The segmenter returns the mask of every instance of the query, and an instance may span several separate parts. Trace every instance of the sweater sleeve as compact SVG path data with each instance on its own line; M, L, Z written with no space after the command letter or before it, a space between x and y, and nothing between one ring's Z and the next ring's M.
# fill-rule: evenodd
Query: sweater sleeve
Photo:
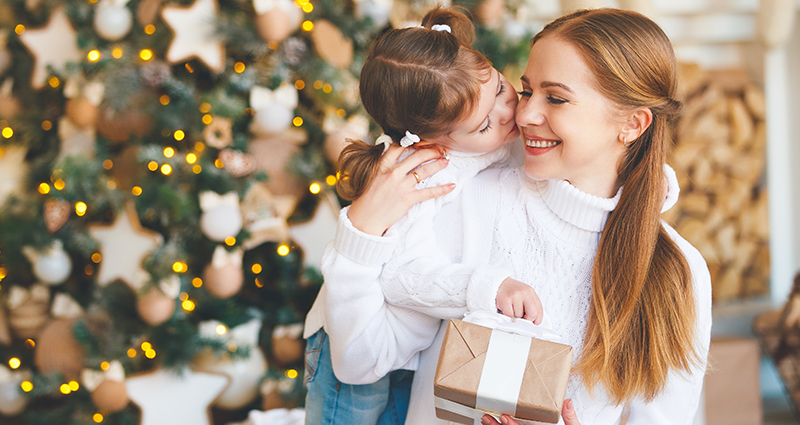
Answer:
M429 346L435 337L440 321L415 311L388 305L385 301L378 280L383 265L391 255L396 242L396 237L376 237L359 232L347 218L347 209L342 209L334 242L327 247L323 257L321 268L325 279L326 291L325 315L326 319L326 332L330 335L331 356L335 374L341 381L351 384L365 384L374 382L393 370L413 365L416 354Z
M415 205L403 219L395 225L398 241L395 253L385 265L380 277L381 286L386 300L390 304L415 310L440 319L460 318L468 310L496 310L495 295L503 280L511 276L510 272L500 267L453 262L439 249L434 226L434 219L441 209L442 200L430 200ZM474 176L477 170L470 170L455 179L458 192L466 180ZM423 182L423 184L436 185L441 184L436 175L431 178L432 183ZM481 302L471 302L477 298ZM448 174L440 172L444 177Z
M630 416L627 423L631 425L692 425L700 400L706 370L712 320L711 303L711 281L707 266L700 253L671 228L665 225L668 232L682 250L689 264L694 282L697 319L695 346L700 363L692 367L690 373L670 372L665 390L655 399L647 404L641 400L634 400L631 404Z

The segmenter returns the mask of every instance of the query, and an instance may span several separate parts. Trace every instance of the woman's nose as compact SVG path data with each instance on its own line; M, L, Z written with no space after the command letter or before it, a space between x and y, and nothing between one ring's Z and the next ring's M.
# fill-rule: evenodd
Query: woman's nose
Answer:
M544 116L541 111L541 110L531 98L527 101L519 103L516 110L516 123L521 126L532 125L542 125L544 122Z

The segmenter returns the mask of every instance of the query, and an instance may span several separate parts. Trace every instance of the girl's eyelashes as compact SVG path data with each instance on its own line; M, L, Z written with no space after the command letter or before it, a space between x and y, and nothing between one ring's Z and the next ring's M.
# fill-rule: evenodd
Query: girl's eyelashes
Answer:
M486 126L482 129L480 131L481 135L482 134L486 132L490 129L491 129L491 123L488 119L487 122Z

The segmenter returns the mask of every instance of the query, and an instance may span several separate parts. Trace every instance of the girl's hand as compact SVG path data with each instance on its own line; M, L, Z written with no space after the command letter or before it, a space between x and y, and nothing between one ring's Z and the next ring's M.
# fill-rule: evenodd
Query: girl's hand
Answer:
M537 325L541 324L543 317L543 310L541 302L538 296L531 286L511 278L506 278L500 286L496 298L496 305L498 310L504 315L515 318L521 318L532 321Z
M566 399L563 404L562 409L562 416L565 425L580 425L580 424L571 399ZM487 414L482 417L481 423L484 425L520 425L510 416L505 414L500 417L500 422L490 415Z
M420 189L416 188L417 183L446 167L448 163L438 149L418 149L402 161L397 161L405 149L393 143L382 156L378 172L363 195L352 202L348 215L353 226L365 233L380 236L391 226L406 214L412 206L420 202L447 194L455 188L455 184ZM429 161L433 161L424 165L420 165Z

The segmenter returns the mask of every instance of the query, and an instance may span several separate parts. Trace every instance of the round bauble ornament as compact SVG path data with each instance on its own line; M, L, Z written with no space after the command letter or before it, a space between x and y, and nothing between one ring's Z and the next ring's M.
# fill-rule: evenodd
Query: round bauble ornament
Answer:
M300 323L299 325L277 326L273 331L271 340L272 344L272 352L273 358L279 366L284 366L289 365L298 361L302 358L305 351L305 341L302 337L302 331L303 327Z
M20 383L27 378L28 372L13 372L4 366L0 366L0 415L9 416L15 416L22 412L28 404L28 398L22 392L20 388Z
M91 398L93 402L101 411L105 411L109 413L115 413L125 409L130 402L124 382L112 380L104 380L91 394Z
M242 267L242 260L243 254L241 250L236 250L229 253L226 249L221 246L217 246L210 264L205 267L203 274L204 286L209 293L214 297L222 299L231 297L240 291L244 281L244 275Z
M80 127L91 127L95 125L97 121L98 112L98 108L82 97L79 97L67 100L65 107L65 112L68 118L74 123Z
M176 302L174 298L167 295L157 288L152 287L145 293L137 297L136 304L137 311L142 319L151 326L157 326L167 321L172 316L176 309Z
M278 104L270 104L255 112L253 118L254 124L259 132L271 134L277 133L286 130L292 125L292 121L294 117L293 111Z
M101 107L98 114L96 125L98 133L107 139L112 142L119 143L126 142L132 137L143 137L151 132L153 124L153 117L144 110L144 105L151 105L155 104L155 100L145 95L142 95L133 100L130 107L124 110L118 110L108 109Z
M33 273L40 281L49 285L56 285L62 283L68 278L71 271L71 259L63 249L63 245L60 240L56 240L51 246L42 251L36 251L29 247L23 247L23 251L26 256L33 265Z
M55 319L48 324L38 337L34 355L34 363L41 373L56 372L63 374L67 379L78 379L83 366L84 350L74 336L73 331L75 319Z
M21 339L33 338L39 335L41 331L50 319L49 311L50 291L45 285L35 285L29 289L22 288L18 286L12 286L9 291L8 306L7 306L9 326L14 336Z
M356 2L356 15L362 18L366 17L370 18L375 26L382 27L387 24L390 15L391 9L390 3L384 1L365 0Z
M94 17L94 28L101 37L109 41L115 41L121 39L126 36L132 27L133 20L132 11L123 5L128 2L112 1L104 1L98 7ZM121 7L119 3L122 3Z
M213 404L219 408L233 410L242 408L249 404L258 396L260 382L267 369L267 363L260 347L250 347L248 357L232 359L227 353L217 357L209 352L200 355L197 360L196 370L226 375L231 379L227 388L217 398Z
M202 213L200 227L204 234L210 239L217 242L222 242L227 238L238 234L242 227L242 218L238 205L220 204Z
M293 6L284 8L280 7L276 7L256 16L255 21L255 25L259 35L266 41L272 43L279 43L285 39L291 34L298 29L302 21L303 13L301 9Z

